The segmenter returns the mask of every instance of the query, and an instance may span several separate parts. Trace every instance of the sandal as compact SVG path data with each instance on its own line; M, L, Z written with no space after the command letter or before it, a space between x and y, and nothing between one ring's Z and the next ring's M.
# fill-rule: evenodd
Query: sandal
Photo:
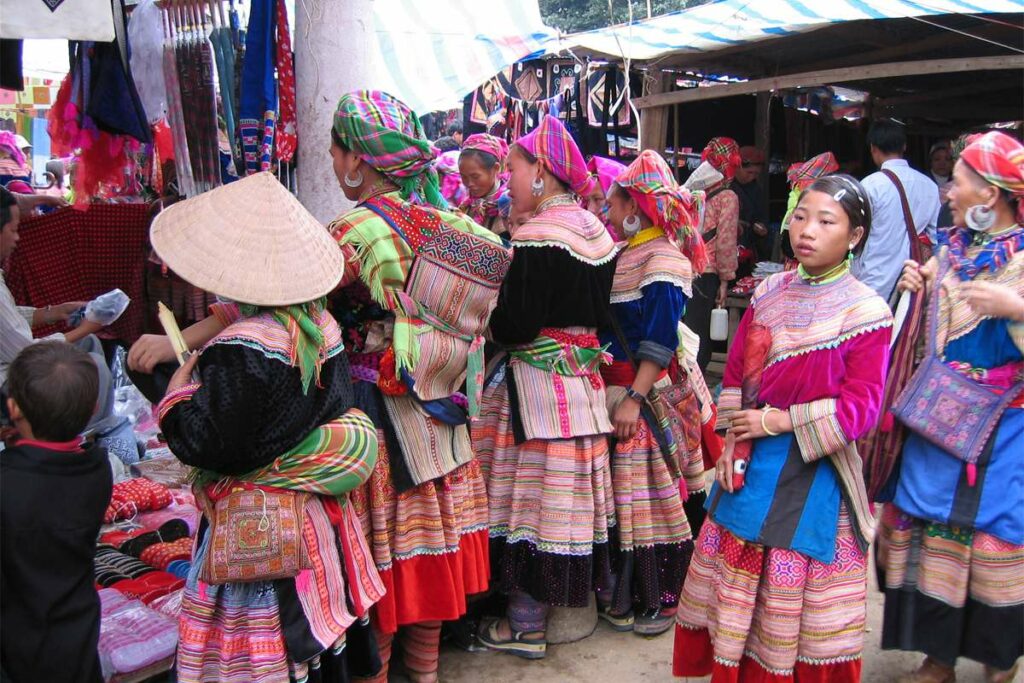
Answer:
M512 631L512 637L508 639L503 639L499 636L498 629L499 620L492 620L478 636L481 643L488 648L506 653L526 659L533 660L545 658L547 641L543 637L537 638L527 638L523 632Z
M662 634L668 631L672 626L675 620L675 613L669 614L660 611L652 615L642 615L636 618L633 629L634 633L640 636L654 637Z
M898 683L955 683L956 677L954 668L940 663L930 657L926 658L919 668L913 673L906 674L899 678Z
M1016 677L1020 667L1019 660L1012 668L1006 671L1000 671L987 665L985 667L985 680L989 683L1012 683Z
M623 615L617 615L613 613L610 605L598 605L598 617L608 623L614 631L621 632L628 632L634 630L634 616L632 610Z

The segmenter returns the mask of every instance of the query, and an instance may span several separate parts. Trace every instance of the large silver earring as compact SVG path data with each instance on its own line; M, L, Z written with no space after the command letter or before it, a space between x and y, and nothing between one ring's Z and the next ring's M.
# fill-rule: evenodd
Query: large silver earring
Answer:
M641 230L641 222L640 217L634 214L626 217L623 221L623 230L626 235L630 237L635 235Z
M353 189L361 187L364 181L364 177L360 171L357 171L355 178L350 178L347 172L343 178L345 186Z
M996 214L992 209L985 205L975 205L968 208L965 215L965 219L968 227L972 230L978 232L987 232L994 226L996 219Z
M544 189L544 183L543 179L538 177L531 183L531 194L535 197L539 197L543 195Z

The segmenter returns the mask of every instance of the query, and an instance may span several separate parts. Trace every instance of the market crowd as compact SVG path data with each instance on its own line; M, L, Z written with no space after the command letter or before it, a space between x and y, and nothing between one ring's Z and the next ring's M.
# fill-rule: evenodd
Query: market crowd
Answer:
M192 472L191 487L202 518L186 549L175 670L178 681L386 681L390 669L421 683L444 679L440 640L532 659L545 658L552 608L591 606L612 629L648 637L674 633L673 674L722 681L859 681L865 638L926 655L906 683L947 683L960 657L981 662L991 683L1013 681L1024 649L1024 173L1024 145L999 131L934 146L927 175L908 166L904 131L896 122L876 121L867 137L879 171L858 182L827 152L789 168L791 194L780 234L758 205L765 153L721 136L708 141L700 166L682 186L664 158L647 149L628 165L583 155L559 118L548 116L515 143L453 127L442 157L406 104L381 91L354 91L341 97L331 130L330 163L351 209L322 227L271 174L259 173L162 210L151 225L151 247L172 272L218 298L208 318L184 330L182 364L169 336L144 335L127 354L133 377L169 377L147 385L165 444ZM113 485L103 449L80 440L107 392L89 321L65 334L34 340L31 328L69 320L81 303L27 310L0 285L0 373L6 417L19 433L1 454L3 681L100 681L96 543L112 498L138 505L138 486ZM779 244L790 266L758 280L729 345L720 388L704 379L714 348L712 321L748 260L767 260ZM37 200L3 190L0 242L5 259L17 247L19 218ZM874 542L885 607L882 634L865 632L869 546Z

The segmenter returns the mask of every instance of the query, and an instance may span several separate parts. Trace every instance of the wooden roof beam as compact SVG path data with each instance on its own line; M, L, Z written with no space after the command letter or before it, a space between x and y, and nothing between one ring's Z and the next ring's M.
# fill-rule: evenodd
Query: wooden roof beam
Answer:
M688 102L700 101L767 91L774 91L805 87L817 87L831 84L867 81L877 79L906 76L992 70L1024 69L1024 55L979 57L900 62L815 71L753 80L745 82L695 88L637 98L632 101L639 110Z
M1009 78L972 83L960 86L945 87L912 94L876 99L875 104L880 107L895 107L903 105L923 103L950 98L954 98L1002 90L1009 90L1021 87L1022 83L1020 78L1013 79Z

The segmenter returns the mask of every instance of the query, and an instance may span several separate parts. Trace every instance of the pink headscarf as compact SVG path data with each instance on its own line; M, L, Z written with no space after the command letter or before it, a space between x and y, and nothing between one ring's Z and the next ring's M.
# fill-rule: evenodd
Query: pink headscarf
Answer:
M489 134L483 133L477 133L466 138L462 146L462 151L471 150L476 150L490 154L496 158L500 164L507 157L509 148L505 140Z
M546 115L537 128L515 141L518 145L544 164L549 172L568 185L571 190L577 194L584 194L589 186L590 178L585 161L578 147L568 131L556 117Z
M597 180L600 184L602 191L606 196L613 182L628 168L626 166L616 161L601 157L595 156L590 159L588 166L588 170L595 175Z
M8 131L0 131L0 146L6 149L19 166L25 166L25 158L23 152L18 146L15 134Z

